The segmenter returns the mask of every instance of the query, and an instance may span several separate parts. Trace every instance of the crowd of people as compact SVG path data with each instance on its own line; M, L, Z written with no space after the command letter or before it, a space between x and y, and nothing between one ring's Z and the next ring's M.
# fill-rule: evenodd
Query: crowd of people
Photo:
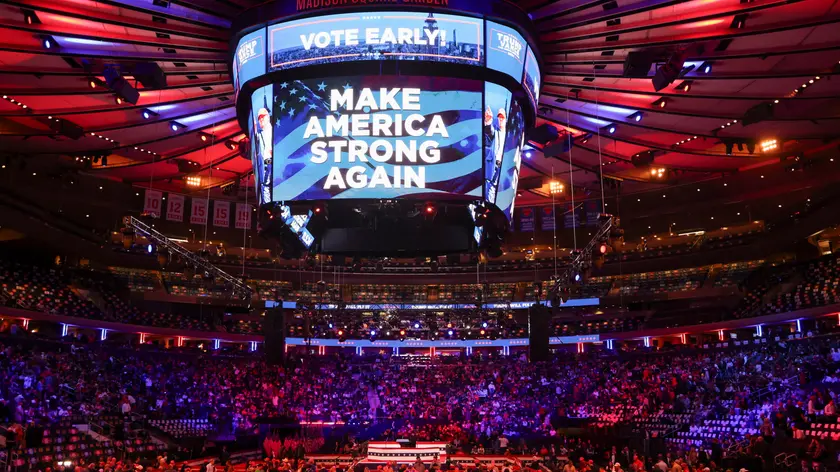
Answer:
M11 424L45 424L70 415L96 415L115 410L126 416L135 412L148 418L209 418L219 431L257 434L261 418L285 417L293 420L353 423L360 420L393 421L393 428L382 436L447 441L457 452L494 451L538 452L538 440L560 438L569 419L610 420L614 426L667 413L690 415L693 421L747 414L746 425L761 431L754 437L720 437L729 450L762 454L775 440L800 439L814 421L837 422L834 384L822 384L821 380L838 376L838 339L828 336L811 340L760 344L737 350L587 355L545 363L530 363L522 356L443 357L430 364L378 355L361 358L356 356L315 356L309 359L290 358L286 366L271 366L255 357L201 357L58 342L22 340L7 336L0 345L0 422ZM313 452L324 445L319 440L270 438L262 445L269 456L280 457ZM824 450L815 455L821 461L826 455Z

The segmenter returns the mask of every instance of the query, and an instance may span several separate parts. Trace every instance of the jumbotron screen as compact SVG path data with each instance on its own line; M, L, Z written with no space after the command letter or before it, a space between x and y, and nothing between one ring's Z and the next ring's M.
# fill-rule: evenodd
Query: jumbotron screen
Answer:
M475 201L483 200L500 208L510 220L514 209L525 129L524 107L534 108L541 81L538 62L524 37L511 26L481 18L436 12L386 10L331 14L286 21L253 30L241 37L233 59L234 86L237 92L252 79L275 73L271 83L254 89L247 127L252 144L252 157L260 203L347 199L396 199L403 198ZM485 80L411 75L346 75L313 77L305 72L309 66L357 61L427 61L477 67L475 77L482 77L481 71L492 69L519 82L526 94L515 96L507 87Z
M488 82L460 79L424 77L356 76L285 81L260 88L252 96L250 132L253 145L253 163L261 203L338 199L390 199L407 197L475 200L483 198L499 207L509 216L513 210L524 136L524 120L520 105L504 87Z

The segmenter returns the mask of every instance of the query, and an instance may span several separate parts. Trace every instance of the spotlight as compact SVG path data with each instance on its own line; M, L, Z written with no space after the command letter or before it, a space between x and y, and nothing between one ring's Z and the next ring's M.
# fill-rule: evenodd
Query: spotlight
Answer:
M656 69L654 77L652 79L652 83L656 91L662 90L678 78L683 69L686 56L686 51L676 51L669 57L666 63Z
M435 213L436 210L433 204L427 203L425 207L425 213L430 215Z
M90 79L88 82L88 84L91 89L95 89L97 86L98 85L95 79Z
M709 62L705 62L701 65L700 69L704 74L708 74L711 73L712 69L712 64Z
M420 327L420 323L415 322L414 327L414 329L419 329Z
M659 108L665 108L667 103L667 101L664 97L654 102L654 106L658 107Z
M554 180L553 180L549 182L549 190L550 194L555 195L562 193L563 193L564 189L564 184L558 181Z
M141 113L143 119L148 120L154 117L158 116L158 114L148 109L144 109Z
M451 337L454 335L454 331L451 329L450 328L447 332L447 334L450 338Z
M21 11L23 11L24 17L26 24L31 25L36 24L40 24L41 22L36 13L33 10L25 9Z
M607 253L608 249L608 245L605 243L601 243L599 246L599 253L603 255L604 255Z
M238 146L238 143L232 140L228 140L225 142L225 146L231 150L236 150Z
M43 35L41 36L42 46L46 49L59 49L59 45L53 37L49 35Z
M181 128L185 128L185 126L175 121L171 121L169 124L170 128L173 132L178 132Z
M123 100L119 95L115 95L114 99L116 104L118 105L122 105L123 101Z
M638 112L631 115L630 116L631 119L636 122L640 122L642 119L644 114L642 112Z
M614 125L610 125L607 130L609 134L613 134L616 130L616 127Z
M206 133L201 132L199 133L199 137L203 143L209 141L211 136L210 135Z
M531 158L532 156L532 152L529 150L525 152L525 157L527 158Z
M690 91L692 83L691 81L684 81L679 85L677 86L677 90L687 93Z
M574 281L576 282L580 282L582 279L582 277L580 273L579 272L575 272L573 278Z

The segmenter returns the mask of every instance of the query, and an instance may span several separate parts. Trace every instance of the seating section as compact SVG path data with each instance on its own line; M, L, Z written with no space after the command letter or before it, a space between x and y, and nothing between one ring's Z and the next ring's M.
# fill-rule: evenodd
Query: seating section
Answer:
M264 280L249 280L248 284L254 288L259 298L264 301L270 300L273 301L287 298L292 291L292 284L286 281Z
M83 299L73 292L69 286L69 278L62 270L57 268L45 269L33 266L28 266L0 261L0 291L4 295L5 305L31 310L63 315L97 319L103 319L101 311L91 302Z
M204 297L225 298L230 291L225 289L224 285L216 283L212 280L205 279L202 275L198 274L193 275L181 273L165 272L164 279L169 292L174 295L183 296Z
M134 457L149 455L153 456L167 449L164 444L155 442L149 439L109 440L99 441L70 422L65 420L51 425L43 430L43 435L33 439L37 444L21 444L15 441L8 445L15 458L10 465L20 469L43 470L48 467L52 467L57 463L68 461L74 464L84 464L93 462L125 452L130 453Z
M840 303L840 257L819 260L808 264L804 277L804 281L796 286L793 291L779 295L774 302L767 304L764 309L764 313L778 313L831 304Z
M740 262L738 263L724 264L720 270L714 283L714 287L726 287L737 286L744 282L748 275L765 263L762 259L757 261Z
M161 274L157 271L151 271L136 269L132 269L117 267L110 267L108 269L115 279L121 282L133 292L148 292L158 290L161 286Z
M162 431L172 437L177 439L188 438L200 438L208 436L211 432L215 431L215 426L206 419L174 419L172 420L150 420L149 425Z
M425 303L428 298L427 286L415 285L383 285L366 284L352 286L352 302L357 303Z
M625 275L616 281L619 287L620 293L624 295L654 295L675 292L693 291L700 287L708 274L708 267L692 268L664 271Z

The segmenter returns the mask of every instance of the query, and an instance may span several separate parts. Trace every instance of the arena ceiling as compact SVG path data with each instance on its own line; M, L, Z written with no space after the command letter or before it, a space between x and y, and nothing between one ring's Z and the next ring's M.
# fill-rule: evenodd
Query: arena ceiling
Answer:
M835 0L784 1L780 0L522 0L517 3L530 14L539 33L544 63L539 121L569 130L577 137L571 151L548 159L537 147L525 152L519 204L551 202L550 180L562 183L565 190L554 197L600 194L601 172L607 181L605 192L643 193L704 182L766 166L799 165L836 153L840 127L840 33L840 3ZM4 166L20 159L36 167L76 166L83 172L139 186L179 192L217 191L221 186L241 180L241 189L251 189L250 162L239 157L235 144L244 137L235 119L233 90L227 64L231 20L258 1L248 0L9 0L0 5L0 90L0 149L7 157ZM168 76L166 88L141 90L138 104L116 103L114 93L100 84L105 65L156 61ZM630 52L651 52L663 59L683 53L691 70L663 90L655 91L650 78L627 78L624 73L625 59ZM66 120L84 129L81 139L71 139L53 132L56 120ZM746 127L742 122L749 109L772 106L772 116ZM653 150L653 165L633 165L633 158ZM201 175L200 185L188 186L185 176ZM776 140L776 147L762 151L761 142ZM90 162L89 157L105 154L108 161ZM172 120L186 126L173 131Z

